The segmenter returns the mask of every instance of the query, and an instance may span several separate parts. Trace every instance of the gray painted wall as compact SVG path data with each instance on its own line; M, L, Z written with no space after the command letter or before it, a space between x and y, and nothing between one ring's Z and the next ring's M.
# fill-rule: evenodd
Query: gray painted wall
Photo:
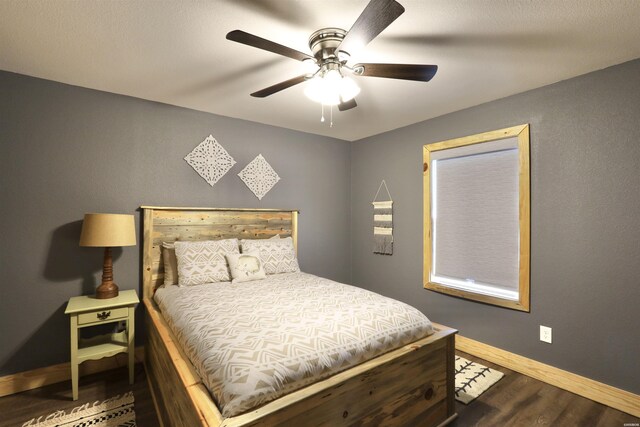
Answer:
M640 350L638 307L640 300L640 140L640 59L528 92L457 112L353 143L351 152L352 278L354 284L405 301L419 308L433 320L459 329L462 335L635 393L640 393L638 357ZM424 144L511 126L530 122L531 150L532 229L531 258L531 313L524 313L443 295L422 289L422 148ZM380 182L385 178L394 200L394 255L386 256L372 254L372 208L370 203ZM539 324L553 327L553 345L539 342Z
M102 251L77 246L83 213L94 211L134 213L140 204L195 206L300 208L300 262L305 271L355 284L409 302L437 321L460 329L463 335L636 393L640 392L636 359L640 349L637 314L640 297L640 190L640 149L636 129L640 118L640 59L611 68L349 144L337 140L13 74L0 71L0 278L0 376L68 360L68 320L63 313L68 297L93 292L100 279ZM532 222L531 313L523 313L446 296L422 289L422 144L530 122L531 126ZM211 132L239 163L212 189L181 158ZM372 197L384 177L394 197L394 256L372 255ZM262 153L283 179L260 203L235 175L258 153ZM122 290L139 286L139 246L116 252L115 276ZM537 341L539 324L553 327L554 343L550 345Z
M0 227L2 239L0 260L0 376L66 361L69 357L69 322L63 311L69 297L93 292L101 280L102 250L77 247L84 212L135 213L139 205L295 208L300 210L300 263L303 270L341 281L350 281L349 209L350 149L347 142L254 123L8 73L0 71ZM182 158L209 134L213 135L238 162L212 189ZM283 179L260 202L237 176L238 172L261 152ZM138 288L140 266L138 245L116 252L115 280L122 289Z

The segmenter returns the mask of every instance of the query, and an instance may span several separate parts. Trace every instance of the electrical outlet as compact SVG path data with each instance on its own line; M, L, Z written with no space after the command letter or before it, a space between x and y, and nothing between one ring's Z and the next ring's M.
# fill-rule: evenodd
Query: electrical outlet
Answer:
M551 344L552 342L552 328L550 327L540 325L540 341L546 342Z

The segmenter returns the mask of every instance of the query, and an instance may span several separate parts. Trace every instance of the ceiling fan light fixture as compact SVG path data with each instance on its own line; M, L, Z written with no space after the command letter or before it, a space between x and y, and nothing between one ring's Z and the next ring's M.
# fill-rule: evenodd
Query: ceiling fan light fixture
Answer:
M302 61L303 66L303 70L306 75L314 75L319 69L319 67L316 62L315 59L311 58L307 58Z
M325 78L319 75L317 75L309 80L307 86L304 91L305 95L310 99L323 105L338 105L340 102L339 92L337 90L337 86L333 85Z
M343 77L340 81L340 96L343 102L349 101L351 100L360 93L360 87L356 84L354 80L349 77Z
M350 59L350 54L346 52L342 51L338 51L337 53L337 57L340 62L344 64L345 63Z
M353 99L361 90L351 78L342 76L339 70L335 69L331 69L310 79L304 91L305 95L313 101L321 104L330 106L339 104Z

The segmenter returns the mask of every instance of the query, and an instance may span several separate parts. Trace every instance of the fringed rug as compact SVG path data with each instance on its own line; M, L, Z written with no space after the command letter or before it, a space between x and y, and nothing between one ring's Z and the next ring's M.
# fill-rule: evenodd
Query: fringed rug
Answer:
M455 361L455 399L463 403L467 404L479 396L483 393L504 376L503 373L474 362L472 362L464 358L456 356Z
M73 409L68 413L62 410L53 413L47 416L40 416L24 423L22 427L116 427L135 427L134 399L133 392L129 392L121 396L116 396L101 402L87 403Z

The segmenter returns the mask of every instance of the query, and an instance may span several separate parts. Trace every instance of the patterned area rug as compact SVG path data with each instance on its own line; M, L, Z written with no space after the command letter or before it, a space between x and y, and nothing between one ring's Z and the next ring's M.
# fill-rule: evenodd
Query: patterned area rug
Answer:
M456 356L455 361L455 399L463 403L467 404L472 401L483 393L504 376L503 373L474 362L472 362L464 358Z
M23 427L136 427L134 408L134 399L133 392L129 392L121 396L116 396L101 402L87 403L73 409L68 413L62 410L53 413L47 416L38 417L24 423Z

